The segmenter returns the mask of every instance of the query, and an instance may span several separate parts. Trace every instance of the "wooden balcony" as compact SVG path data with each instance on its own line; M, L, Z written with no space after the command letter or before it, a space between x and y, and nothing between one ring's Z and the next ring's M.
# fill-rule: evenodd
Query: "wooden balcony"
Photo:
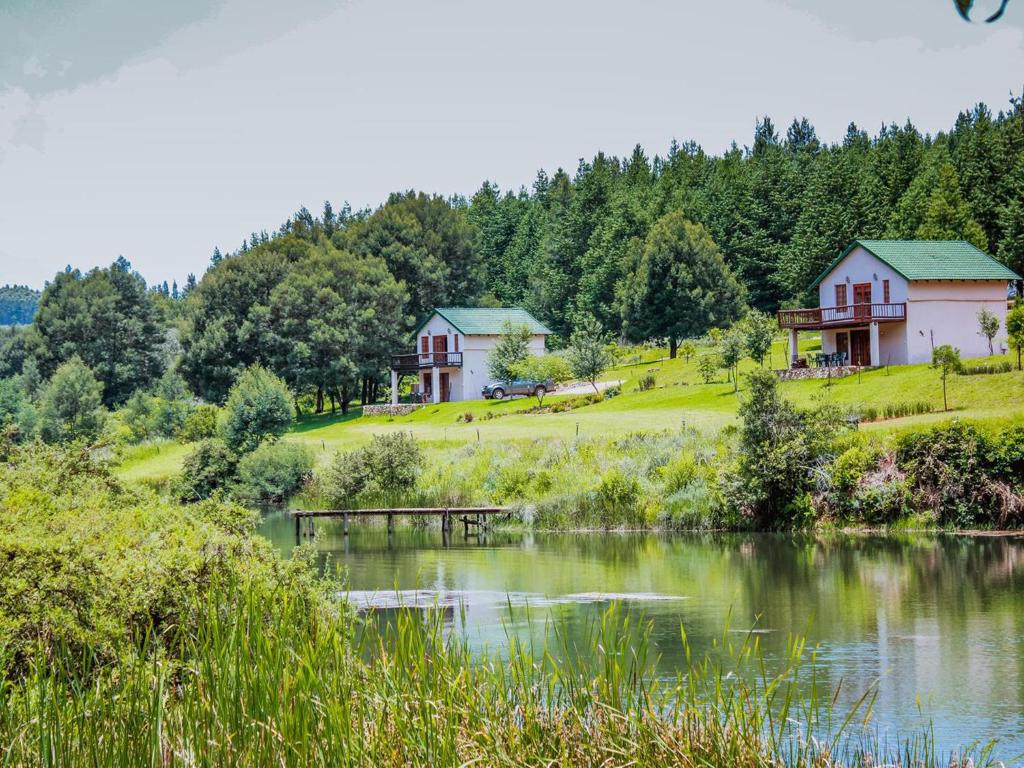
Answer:
M431 352L428 353L392 355L391 368L400 373L408 373L435 367L444 368L462 368L462 352Z
M906 303L873 303L871 304L857 304L835 307L782 310L778 311L778 322L781 329L813 330L864 325L874 322L901 322L906 320Z

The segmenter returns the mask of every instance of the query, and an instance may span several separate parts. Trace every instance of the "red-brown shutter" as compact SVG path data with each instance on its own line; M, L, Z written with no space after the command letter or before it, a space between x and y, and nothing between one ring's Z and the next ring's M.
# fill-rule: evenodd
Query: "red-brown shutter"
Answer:
M454 341L454 352L459 352L459 337L456 333L453 337Z
M427 336L421 336L421 354L429 354L429 340Z
M890 283L887 279L883 281L883 299L886 304L890 303Z
M845 284L835 284L836 307L847 307L847 293Z

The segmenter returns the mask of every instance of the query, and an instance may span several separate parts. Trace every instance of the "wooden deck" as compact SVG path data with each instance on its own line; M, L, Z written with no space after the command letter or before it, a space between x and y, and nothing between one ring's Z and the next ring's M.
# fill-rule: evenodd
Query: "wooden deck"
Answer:
M300 543L303 535L313 536L313 520L320 518L341 518L343 522L343 534L348 537L350 517L386 517L388 533L393 533L395 516L441 516L442 533L448 536L452 532L453 518L459 518L464 524L464 536L469 536L470 526L474 526L478 533L487 528L486 518L493 515L510 513L510 507L430 507L420 508L406 507L332 510L293 510L289 513L295 518L296 530L296 544ZM303 533L302 520L307 520L308 530Z
M777 317L780 328L785 329L810 330L866 325L872 322L901 322L906 320L906 303L873 303L871 304L854 304L835 307L779 310Z

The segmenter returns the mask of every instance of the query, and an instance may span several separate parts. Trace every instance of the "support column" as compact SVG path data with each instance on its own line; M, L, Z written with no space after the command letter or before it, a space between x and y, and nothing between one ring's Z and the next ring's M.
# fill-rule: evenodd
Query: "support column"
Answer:
M397 406L399 401L399 379L398 372L394 369L390 370L391 378L391 403L393 406Z
M790 363L791 367L796 364L799 355L798 348L798 331L794 328L789 328L789 343Z
M432 402L436 404L440 403L441 399L440 372L440 368L437 366L432 367L431 379L432 383Z
M869 329L870 345L870 358L869 365L874 366L881 366L880 339L880 334L878 321L870 323Z

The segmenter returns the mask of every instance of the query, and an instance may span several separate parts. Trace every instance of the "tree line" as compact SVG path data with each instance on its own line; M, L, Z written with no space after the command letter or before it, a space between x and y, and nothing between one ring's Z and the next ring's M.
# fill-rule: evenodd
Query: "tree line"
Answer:
M851 124L841 143L824 144L807 118L793 120L783 135L767 117L758 121L750 144L713 156L694 143L673 143L665 155L651 158L638 146L627 159L600 153L570 172L539 172L531 188L504 192L488 181L472 196L444 198L411 191L392 194L376 211L324 206L319 216L303 208L274 231L254 233L233 252L215 251L201 280L190 275L184 286L147 285L125 260L85 273L67 268L45 286L30 328L0 335L0 379L23 374L29 383L47 382L61 365L77 358L100 382L104 406L121 406L136 392L152 390L169 369L181 374L194 396L221 404L242 371L260 364L284 380L294 393L294 407L321 411L381 396L391 353L409 348L411 330L435 305L524 306L555 331L554 346L563 346L589 326L622 341L667 340L674 354L678 342L731 326L752 308L765 312L815 299L806 290L814 278L853 238L967 239L1019 271L1024 270L1024 107L1015 98L997 115L982 104L960 114L950 130L930 137L911 124L883 126L874 136Z

